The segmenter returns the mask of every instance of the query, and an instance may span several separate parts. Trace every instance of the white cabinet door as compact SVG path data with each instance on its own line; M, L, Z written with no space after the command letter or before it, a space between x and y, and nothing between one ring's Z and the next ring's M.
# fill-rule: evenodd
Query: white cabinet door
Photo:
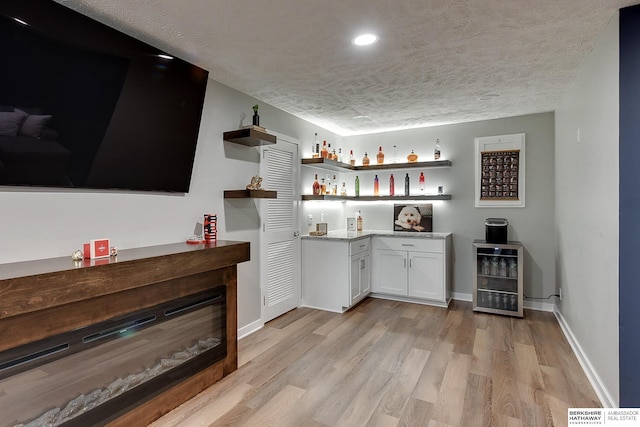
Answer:
M445 301L444 288L444 277L443 254L433 253L409 252L408 287L408 296L413 297L441 301Z
M376 251L376 276L374 292L407 296L407 251L400 251L380 249Z
M360 280L361 294L364 296L370 293L371 289L371 252L366 252L361 255L360 270Z
M370 252L364 252L350 257L350 291L351 305L356 303L370 293L370 283L371 279L370 266Z
M361 294L361 288L360 284L361 278L361 263L362 259L359 255L355 255L350 257L350 300L352 305L355 302L360 298Z

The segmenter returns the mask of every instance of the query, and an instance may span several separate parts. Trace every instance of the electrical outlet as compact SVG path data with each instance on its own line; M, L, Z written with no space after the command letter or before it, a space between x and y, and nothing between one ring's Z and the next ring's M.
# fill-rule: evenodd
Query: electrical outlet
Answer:
M308 214L308 226L312 226L313 224L313 216L312 214Z
M562 292L562 288L559 288L559 299L561 302L562 298L562 294L563 296Z

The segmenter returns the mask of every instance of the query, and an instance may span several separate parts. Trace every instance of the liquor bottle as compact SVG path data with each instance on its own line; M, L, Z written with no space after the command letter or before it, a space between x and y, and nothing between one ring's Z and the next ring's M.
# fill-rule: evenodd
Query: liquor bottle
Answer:
M357 227L357 231L362 231L363 229L363 219L360 211L358 210L356 213L356 219Z
M370 163L370 159L368 157L366 151L362 160L362 165L365 166L369 166Z
M327 144L326 140L324 141L323 142L323 146L321 152L321 156L322 158L326 158L328 157Z
M406 173L405 180L405 196L409 196L410 194L410 180L409 175L410 174Z
M413 163L417 162L418 157L417 153L416 155L412 149L411 152L407 157L407 159L409 163Z
M325 179L323 178L321 179L320 190L320 194L322 195L326 195L326 186Z
M377 164L383 164L384 162L384 154L382 150L382 147L380 146L376 157L377 161Z
M349 162L351 166L354 166L355 164L355 159L353 155L353 150L350 150L349 157Z
M424 194L425 186L425 178L423 172L421 172L419 178L419 190L421 195Z
M374 180L374 196L379 196L379 179L377 174L376 173Z
M390 196L394 196L395 194L395 185L394 178L393 174L390 175L389 184L389 194Z
M357 175L355 178L355 197L359 197L360 193L360 185L359 178Z
M434 160L439 160L440 158L441 151L440 142L438 138L436 140L434 152Z
M340 192L340 196L347 196L346 185L345 181L344 183L343 181L342 186Z
M332 151L331 155L331 159L336 161L338 160L338 156L336 152L335 147Z
M319 145L317 135L318 137L317 131L314 136L314 142L312 145L312 151L311 149L312 154L312 158L317 158L319 155L318 150L317 152Z
M315 174L315 178L313 184L313 195L320 195L320 185L318 181L318 176L319 175Z
M328 159L332 159L332 152L331 143L328 143L327 146L327 154L326 158Z
M342 162L343 161L342 156L342 152L341 148L338 148L338 150L337 159L335 159L339 162Z
M393 147L393 154L392 163L398 163L397 151L397 147L395 144Z
M337 178L336 180L336 175L333 175L332 185L331 190L332 195L337 195L338 185Z

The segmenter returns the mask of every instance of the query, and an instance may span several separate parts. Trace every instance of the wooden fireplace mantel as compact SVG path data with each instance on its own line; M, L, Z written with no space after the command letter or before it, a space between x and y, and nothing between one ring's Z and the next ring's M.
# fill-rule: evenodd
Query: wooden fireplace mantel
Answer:
M237 264L250 260L250 246L248 242L218 241L214 243L194 245L181 243L123 250L115 257L75 262L66 257L20 262L0 265L0 351L73 330L135 311L170 301L224 284L227 289L227 357L177 385L172 389L135 408L126 414L106 423L111 426L141 426L146 425L195 395L237 368Z

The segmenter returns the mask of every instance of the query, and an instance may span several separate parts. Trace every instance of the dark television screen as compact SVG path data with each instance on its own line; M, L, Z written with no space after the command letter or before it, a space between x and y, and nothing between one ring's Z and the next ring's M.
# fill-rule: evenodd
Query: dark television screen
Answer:
M0 50L2 57L0 68L0 185L14 185L177 192L188 192L201 117L208 72L183 60L169 57L157 49L50 0L0 0Z

